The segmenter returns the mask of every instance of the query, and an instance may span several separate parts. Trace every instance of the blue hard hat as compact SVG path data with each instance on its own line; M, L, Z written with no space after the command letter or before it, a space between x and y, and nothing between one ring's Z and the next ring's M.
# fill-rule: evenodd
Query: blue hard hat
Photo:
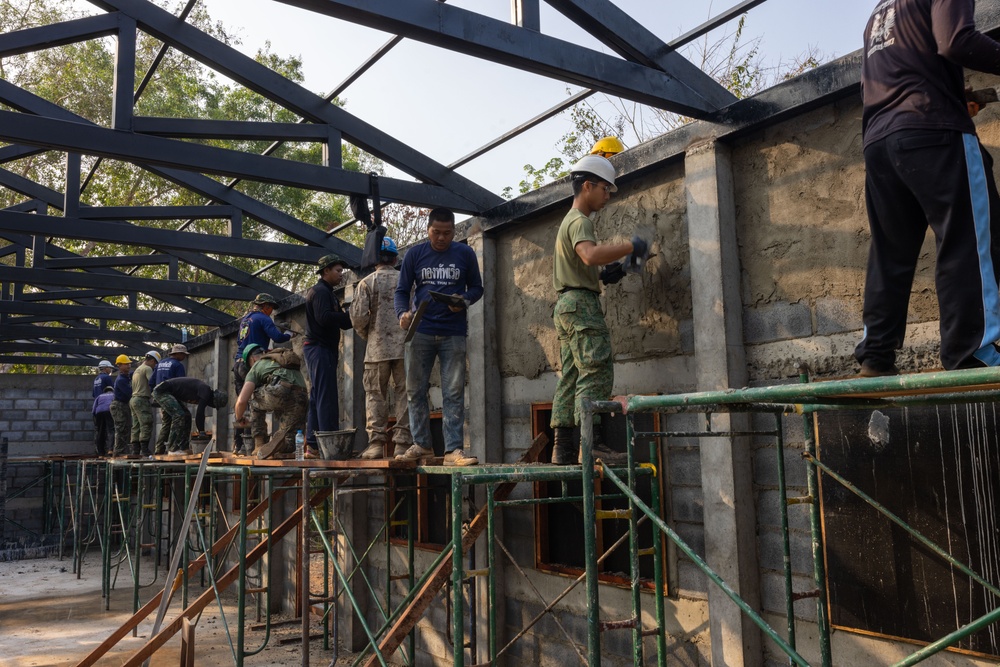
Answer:
M387 253L398 254L398 250L397 246L395 242L392 238L388 237L384 237L382 242L381 251Z

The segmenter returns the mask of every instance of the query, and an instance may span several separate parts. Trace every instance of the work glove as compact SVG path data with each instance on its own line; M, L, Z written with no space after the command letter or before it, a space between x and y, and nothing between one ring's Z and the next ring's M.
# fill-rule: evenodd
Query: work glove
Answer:
M633 246L633 250L631 257L643 260L647 258L649 254L649 247L647 241L636 235L632 237L631 242Z
M618 261L607 265L600 271L599 277L602 283L609 285L618 283L625 275L624 268L622 262Z

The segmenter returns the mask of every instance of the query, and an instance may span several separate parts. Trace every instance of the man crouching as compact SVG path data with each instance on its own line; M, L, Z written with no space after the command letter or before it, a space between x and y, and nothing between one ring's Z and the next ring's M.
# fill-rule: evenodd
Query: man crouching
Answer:
M235 405L235 417L237 426L246 427L246 409L250 409L250 430L254 440L254 457L259 458L268 458L277 454L294 453L294 438L297 431L305 428L305 423L308 399L304 378L294 361L282 363L280 357L298 358L292 351L283 349L265 355L265 350L257 344L249 344L244 351L244 361L249 368L245 381ZM270 440L265 419L267 412L273 412L273 420L277 425L275 437ZM280 432L284 437L277 437Z

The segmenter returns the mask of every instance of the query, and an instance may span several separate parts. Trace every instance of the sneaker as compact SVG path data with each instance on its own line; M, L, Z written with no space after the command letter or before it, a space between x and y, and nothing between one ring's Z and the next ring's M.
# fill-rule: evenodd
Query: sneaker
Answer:
M393 456L394 458L404 456L409 446L405 444L396 444L394 448Z
M881 377L898 375L899 371L895 364L890 362L879 362L865 359L861 364L860 377Z
M303 460L316 460L321 458L319 453L317 450L307 447L303 451Z
M372 443L360 454L360 458L366 460L374 460L386 458L385 455L385 443ZM405 454L405 448L403 452Z
M433 449L423 447L418 444L413 444L401 455L397 455L394 459L401 461L423 461L434 457Z
M444 457L444 466L469 466L478 464L478 458L473 456L467 456L462 449L457 449L446 453Z

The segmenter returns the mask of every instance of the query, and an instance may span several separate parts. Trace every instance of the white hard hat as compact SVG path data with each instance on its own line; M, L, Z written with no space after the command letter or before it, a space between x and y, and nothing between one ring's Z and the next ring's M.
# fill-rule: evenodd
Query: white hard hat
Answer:
M99 368L114 368L110 361L106 360L101 360L98 365Z
M146 353L145 357L153 358L158 364L161 359L160 353L154 350L151 350Z
M593 175L609 183L611 192L617 191L617 187L615 184L615 168L608 159L597 155L587 155L582 158L573 165L570 170L571 174L588 173Z

